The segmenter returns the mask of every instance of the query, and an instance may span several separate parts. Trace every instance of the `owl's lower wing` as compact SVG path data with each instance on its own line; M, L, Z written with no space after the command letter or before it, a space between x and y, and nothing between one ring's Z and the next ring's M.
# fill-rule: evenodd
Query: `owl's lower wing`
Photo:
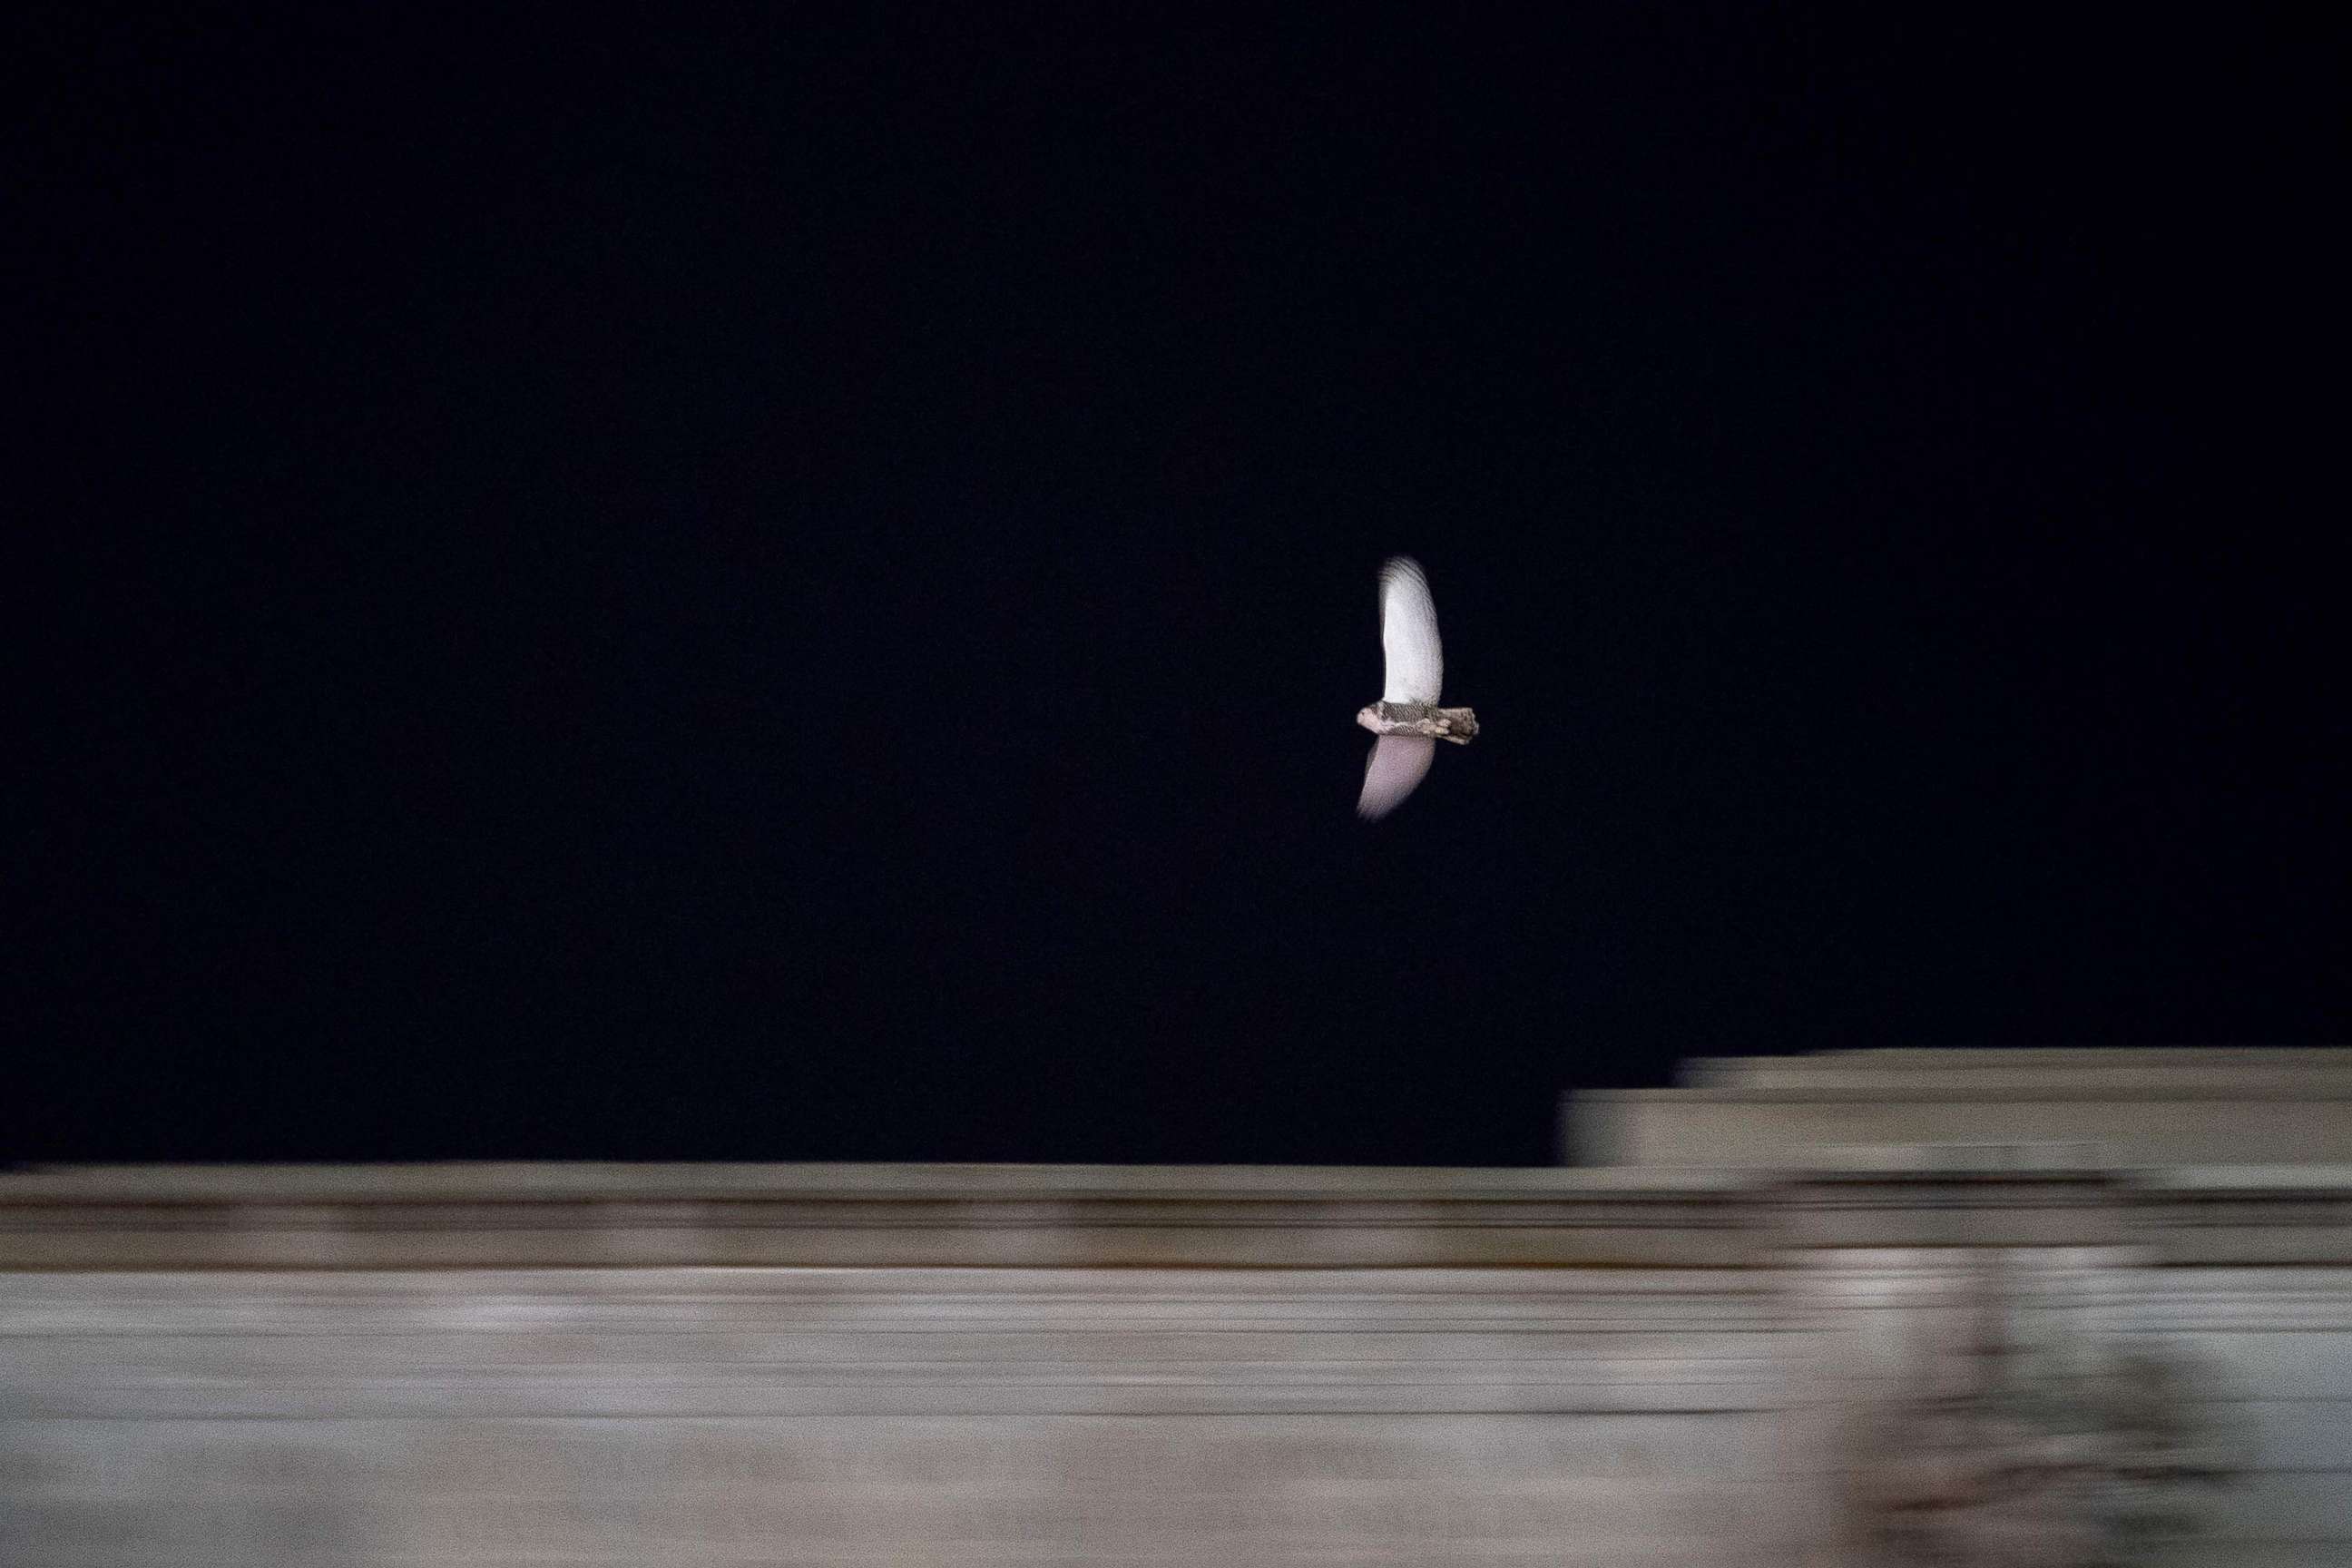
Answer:
M1367 821L1379 820L1402 802L1417 786L1429 769L1434 752L1435 741L1423 737L1393 734L1381 736L1369 754L1357 814Z

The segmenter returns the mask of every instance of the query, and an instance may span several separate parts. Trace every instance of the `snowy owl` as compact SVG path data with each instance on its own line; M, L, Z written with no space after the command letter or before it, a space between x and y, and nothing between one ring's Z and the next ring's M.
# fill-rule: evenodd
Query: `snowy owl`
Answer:
M1381 700L1360 710L1356 721L1379 737L1368 759L1358 809L1359 816L1369 822L1385 816L1410 795L1430 768L1437 738L1466 745L1479 731L1472 709L1437 707L1444 663L1433 601L1423 572L1412 557L1395 556L1385 562L1381 574L1381 605L1386 677Z

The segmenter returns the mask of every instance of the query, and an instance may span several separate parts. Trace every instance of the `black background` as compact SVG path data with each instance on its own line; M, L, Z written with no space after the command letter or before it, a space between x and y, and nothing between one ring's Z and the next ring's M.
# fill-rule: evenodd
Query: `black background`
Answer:
M341 7L266 23L59 8L12 24L33 90L15 149L26 572L17 576L31 704L17 732L9 1029L30 1069L16 1158L698 1157L1546 1163L1560 1089L1664 1081L1682 1057L1890 1044L2321 1043L2347 1037L2343 477L2342 37L2233 7L2188 15L1622 5L1486 13L1337 7L1138 20L1104 6L647 11L638 22ZM1391 551L1424 561L1446 634L1449 700L1476 706L1486 731L1376 828L1350 815L1380 675L1373 578Z

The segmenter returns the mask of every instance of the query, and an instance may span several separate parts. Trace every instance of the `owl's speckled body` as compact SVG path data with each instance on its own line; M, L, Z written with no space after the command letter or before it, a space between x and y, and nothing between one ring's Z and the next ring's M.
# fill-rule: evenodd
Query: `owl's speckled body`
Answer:
M1362 708L1356 717L1359 724L1376 734L1402 734L1445 740L1466 745L1479 731L1475 711L1468 708L1441 708L1425 704L1381 701Z

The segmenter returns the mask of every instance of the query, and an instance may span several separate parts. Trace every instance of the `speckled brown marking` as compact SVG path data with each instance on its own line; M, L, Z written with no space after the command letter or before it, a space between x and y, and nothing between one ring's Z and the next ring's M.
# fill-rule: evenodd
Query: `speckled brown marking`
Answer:
M1445 708L1412 703L1391 703L1383 701L1366 706L1357 716L1359 724L1377 734L1408 734L1466 744L1478 733L1479 726L1474 710L1468 708Z

